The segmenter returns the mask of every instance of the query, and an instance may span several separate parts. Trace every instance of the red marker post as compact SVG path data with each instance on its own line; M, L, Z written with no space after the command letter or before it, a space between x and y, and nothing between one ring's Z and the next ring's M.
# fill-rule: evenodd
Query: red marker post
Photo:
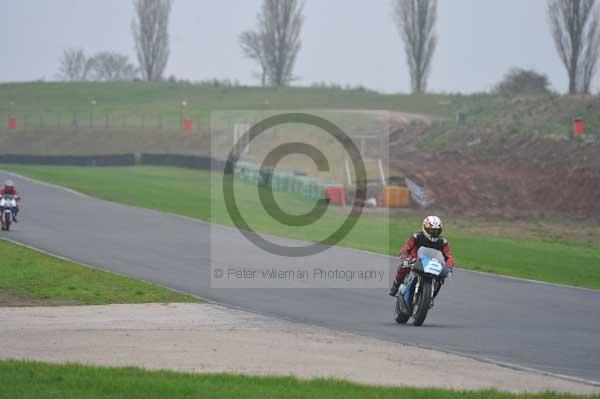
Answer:
M9 117L8 121L8 125L9 129L16 129L17 127L17 119L14 117Z
M582 136L585 132L585 120L579 117L578 117L573 120L573 136L576 138Z
M193 123L191 119L184 119L183 122L183 130L186 131L192 131L193 129Z

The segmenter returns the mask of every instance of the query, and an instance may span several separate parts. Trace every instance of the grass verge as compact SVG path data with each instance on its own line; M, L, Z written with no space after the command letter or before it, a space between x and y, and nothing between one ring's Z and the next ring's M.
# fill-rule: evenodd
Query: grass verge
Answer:
M34 362L16 361L0 361L0 398L40 399L45 398L77 399L82 398L92 399L97 398L142 398L146 399L159 398L181 399L186 398L225 398L242 397L246 399L257 398L337 398L350 399L354 398L461 399L556 399L578 398L576 396L552 394L524 395L516 395L492 391L458 392L434 389L372 387L332 380L313 380L303 381L288 377L252 377L216 374L202 375L161 371L151 372L136 368L105 368L76 365L54 365Z
M0 165L0 168L71 188L107 200L184 215L203 220L226 225L233 225L222 198L222 180L220 175L200 171L171 168L147 167L112 168L84 168L64 167ZM600 289L600 270L596 267L600 262L600 248L591 242L578 242L568 241L549 235L543 238L482 235L461 229L460 224L449 220L447 224L447 236L451 240L458 262L461 267L506 275L569 285ZM248 184L236 183L236 196L241 213L252 227L261 232L313 241L326 237L340 225L344 217L331 208L318 222L303 228L285 226L273 220L259 203L256 187ZM390 218L378 216L362 217L352 231L341 241L340 245L387 254L396 254L409 235L418 229L422 217L415 215ZM312 207L313 203L303 200L292 194L278 193L275 199L288 212L302 214Z
M198 302L193 297L173 292L165 288L142 282L137 280L90 268L46 255L24 247L0 239L0 251L2 258L0 265L0 291L13 297L20 303L25 299L33 300L32 304L57 304L92 305L137 303Z

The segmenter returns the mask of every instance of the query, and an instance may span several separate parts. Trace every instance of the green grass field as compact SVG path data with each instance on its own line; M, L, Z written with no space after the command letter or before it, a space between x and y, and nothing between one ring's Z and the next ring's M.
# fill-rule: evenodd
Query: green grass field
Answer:
M233 225L222 199L222 176L194 170L152 167L110 168L85 168L5 165L0 168L12 171L41 180L65 186L107 200L179 214L219 224ZM459 265L465 268L556 283L600 289L600 248L592 242L572 242L550 235L525 239L504 235L484 235L470 232L462 227L463 223L446 220L447 236L451 241ZM422 215L413 215L390 218L379 216L362 217L349 235L342 241L341 245L387 254L396 254L409 235L419 228ZM330 208L322 219L309 227L299 228L284 226L270 218L258 203L257 187L246 184L236 183L236 193L241 213L257 231L312 241L323 239L339 226L343 217L336 208ZM292 213L301 213L312 207L313 203L303 200L292 194L280 193L275 197L284 209ZM22 216L26 224L26 208Z
M2 258L0 265L0 291L18 298L34 300L42 303L77 305L96 305L121 303L160 303L183 302L198 302L192 297L176 293L164 288L114 274L82 266L75 263L64 261L0 239L0 251Z
M236 397L264 399L271 398L293 398L346 399L361 398L446 399L553 399L582 398L581 396L562 395L556 394L516 395L491 391L467 392L456 392L431 389L373 387L332 380L313 380L303 381L288 377L252 377L214 374L210 375L178 373L165 371L151 372L136 368L104 368L76 365L53 365L42 363L15 361L0 361L0 398L39 399L46 398L75 399L86 398L139 399L166 398L173 399L196 398L228 399Z

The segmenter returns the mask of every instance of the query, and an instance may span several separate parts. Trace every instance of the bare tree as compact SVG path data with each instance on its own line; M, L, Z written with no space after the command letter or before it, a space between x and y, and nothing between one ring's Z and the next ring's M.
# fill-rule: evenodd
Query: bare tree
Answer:
M582 64L581 75L582 73L581 80L580 91L589 95L592 83L597 71L598 61L600 57L600 16L597 8L593 13L592 21L589 29L587 33L587 37Z
M397 27L404 43L408 66L410 71L411 83L413 93L425 93L428 79L431 68L432 59L437 45L437 37L435 31L435 26L437 18L437 0L394 0L394 15Z
M132 22L132 29L136 48L137 56L144 78L149 81L158 81L162 79L167 63L170 51L169 48L169 40L168 25L172 4L172 0L135 0L134 4L135 8L136 16Z
M90 63L85 54L83 49L74 48L64 50L60 60L60 64L58 76L60 80L71 81L83 81L87 80L90 70Z
M258 16L258 27L256 32L248 31L240 34L240 44L245 55L259 63L261 69L262 83L277 86L284 86L288 84L294 79L293 72L294 65L301 46L300 35L304 19L302 2L298 0L263 0L262 8Z
M598 11L595 5L595 0L549 0L548 7L549 20L554 41L561 60L567 70L569 81L569 94L589 93L591 84L596 72L600 46L600 19Z
M138 70L136 66L129 62L129 58L125 55L111 52L102 52L97 54L89 60L90 74L90 78L96 81L132 81L138 76Z
M261 85L266 86L267 72L266 58L263 52L262 36L255 32L245 31L240 36L240 43L243 52L245 56L257 62L261 69L260 75L261 81Z

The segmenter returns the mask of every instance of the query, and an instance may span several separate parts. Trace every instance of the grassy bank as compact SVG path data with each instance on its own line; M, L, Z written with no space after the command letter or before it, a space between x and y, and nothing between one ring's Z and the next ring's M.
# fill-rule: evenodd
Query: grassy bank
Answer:
M53 365L42 363L15 361L0 361L0 398L40 399L45 398L77 399L82 398L142 398L146 399L159 398L181 399L186 398L224 398L241 397L249 399L254 398L307 398L350 399L354 398L461 399L557 399L577 398L576 396L552 394L526 395L514 395L491 391L471 392L456 392L434 389L372 387L331 380L317 380L301 381L294 378L251 377L228 375L198 375L170 372L150 372L135 368L103 368L74 365Z
M57 116L61 116L63 123L72 118L74 112L81 113L82 121L88 122L93 100L93 118L101 124L106 114L119 118L124 115L137 116L144 114L148 116L148 124L153 123L152 115L163 114L165 125L178 125L182 101L186 102L185 115L197 120L205 120L209 110L222 109L247 109L260 108L293 109L347 108L360 109L385 109L447 116L449 95L417 95L383 94L365 90L347 90L332 88L285 87L279 88L247 87L232 87L168 83L126 82L101 83L97 82L67 83L61 82L49 83L37 82L0 84L0 109L11 107L12 112L20 116L28 114L31 124L37 124L41 113L46 123L55 127L58 122Z
M10 170L38 179L69 187L88 194L112 201L175 213L219 224L233 225L222 199L222 176L199 171L182 169L150 167L116 168L88 168L24 166L6 165L0 168ZM572 242L552 234L544 235L537 232L535 236L513 236L511 232L493 235L477 233L466 227L470 225L447 220L447 236L451 240L458 262L462 267L543 281L600 289L600 270L596 267L600 262L600 249L591 242ZM311 241L323 239L338 227L344 217L334 208L330 208L322 219L314 224L302 228L285 226L273 220L259 204L256 186L236 183L236 195L241 213L252 227L259 231ZM362 217L350 234L344 238L340 245L388 254L396 254L407 237L419 227L422 215L413 215L390 218L379 216ZM286 211L299 214L311 208L313 204L290 194L278 193L276 199ZM491 230L486 223L486 230Z
M141 282L137 280L82 266L75 263L64 261L0 239L0 251L2 258L0 265L0 292L6 296L10 295L11 299L6 301L14 300L19 304L26 303L30 299L34 305L54 304L79 305L95 305L121 303L156 303L179 302L196 302L194 298L173 292L161 287Z

